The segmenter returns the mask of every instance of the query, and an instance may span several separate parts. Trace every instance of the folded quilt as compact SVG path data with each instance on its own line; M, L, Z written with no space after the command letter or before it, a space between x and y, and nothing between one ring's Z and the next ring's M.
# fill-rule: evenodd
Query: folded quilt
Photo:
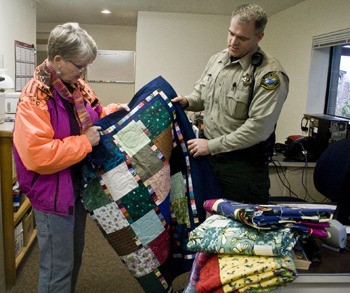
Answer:
M229 254L248 255L271 256L283 256L288 254L296 243L298 236L293 233L289 227L273 230L259 230L248 226L240 222L221 215L212 215L190 233L188 248L198 252L212 253Z
M220 214L239 221L251 227L258 229L274 229L284 227L289 227L303 233L313 236L327 238L329 235L325 228L329 227L329 222L332 218L335 210L331 208L295 208L282 205L264 205L244 204L224 199L213 199L205 202L204 207L208 212Z
M201 262L198 266L196 273L191 275L191 279L189 284L185 291L187 293L193 292L202 293L207 293L211 292L215 293L232 292L269 292L284 286L293 281L297 278L297 272L293 261L290 255L279 257L249 256L221 254L211 254L199 253L195 260ZM194 267L197 265L194 262Z

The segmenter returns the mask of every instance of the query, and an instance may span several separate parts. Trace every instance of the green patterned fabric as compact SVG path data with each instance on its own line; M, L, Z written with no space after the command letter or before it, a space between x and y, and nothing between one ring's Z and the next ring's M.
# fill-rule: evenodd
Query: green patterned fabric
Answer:
M227 254L246 255L275 256L284 256L293 248L298 238L289 228L284 228L277 230L258 230L250 227L242 223L220 215L212 215L190 233L188 249L199 252Z
M164 110L164 106L158 101L157 100L154 104L147 109L141 114L140 115L140 120L142 121L149 132L149 137L152 139L156 137L167 129L168 125L172 123L172 118L168 112Z

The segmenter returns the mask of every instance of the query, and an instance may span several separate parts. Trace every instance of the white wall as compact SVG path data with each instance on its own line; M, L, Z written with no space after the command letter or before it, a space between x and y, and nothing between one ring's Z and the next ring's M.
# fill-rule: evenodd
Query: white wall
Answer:
M143 12L139 12L137 33L136 90L156 76L161 75L172 84L178 94L187 94L191 92L193 83L198 79L210 56L226 47L226 39L230 16L222 16L144 12ZM284 142L287 136L294 134L302 134L300 128L300 122L306 110L308 82L312 50L311 49L313 36L345 28L350 26L350 0L306 0L305 1L282 12L270 17L265 32L265 36L260 44L263 49L280 60L290 78L290 91L279 120L276 132L278 142ZM320 103L324 96L320 96ZM308 111L312 110L309 106Z
M0 32L0 58L5 57L4 58L4 68L6 68L9 75L15 82L15 58L14 41L16 40L31 44L36 44L36 7L32 0L0 0L0 23L1 27ZM1 61L0 59L0 66L2 66Z
M312 51L312 38L314 36L350 27L350 0L307 0L299 4L271 17L270 18L265 32L265 36L261 43L263 48L280 60L287 72L290 78L290 91L279 120L277 130L277 137L279 141L283 142L288 135L295 134L302 134L300 128L300 122L304 113L309 113L313 114L320 113L326 93L321 93L318 99L307 105L308 85ZM318 78L317 82L311 85L316 88L320 88L320 83L325 81Z
M230 17L228 16L184 14L168 13L144 12L139 12L138 19L136 55L136 81L135 86L137 90L154 78L161 75L172 85L178 94L189 94L195 81L199 78L210 56L226 47L227 32L229 27Z
M97 44L99 50L111 50L134 51L136 50L136 27L128 26L113 26L101 25L79 24L84 29L93 37ZM118 83L105 83L89 82L89 84L99 97L104 105L114 102L119 103L127 103L133 97L135 90L135 83L128 84ZM38 39L47 39L50 32L57 24L51 23L39 23L37 29ZM46 50L46 46L40 46L42 50Z

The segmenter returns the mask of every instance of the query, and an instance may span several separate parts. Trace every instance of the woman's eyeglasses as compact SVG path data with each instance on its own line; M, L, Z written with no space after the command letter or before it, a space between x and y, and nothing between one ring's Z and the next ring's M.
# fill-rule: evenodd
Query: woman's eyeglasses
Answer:
M84 66L78 65L72 61L70 60L67 61L69 62L75 66L80 72L84 71L87 67L88 66Z

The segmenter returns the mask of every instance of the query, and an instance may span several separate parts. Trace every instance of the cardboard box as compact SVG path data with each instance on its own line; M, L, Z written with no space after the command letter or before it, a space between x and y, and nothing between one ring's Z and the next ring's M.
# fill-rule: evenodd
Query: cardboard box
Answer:
M23 244L25 247L28 246L30 238L32 235L34 227L34 225L33 220L34 222L33 212L31 209L30 212L24 217L22 221L23 223Z
M17 257L23 249L24 248L23 241L23 225L21 221L15 228L14 230L15 246L15 256Z

